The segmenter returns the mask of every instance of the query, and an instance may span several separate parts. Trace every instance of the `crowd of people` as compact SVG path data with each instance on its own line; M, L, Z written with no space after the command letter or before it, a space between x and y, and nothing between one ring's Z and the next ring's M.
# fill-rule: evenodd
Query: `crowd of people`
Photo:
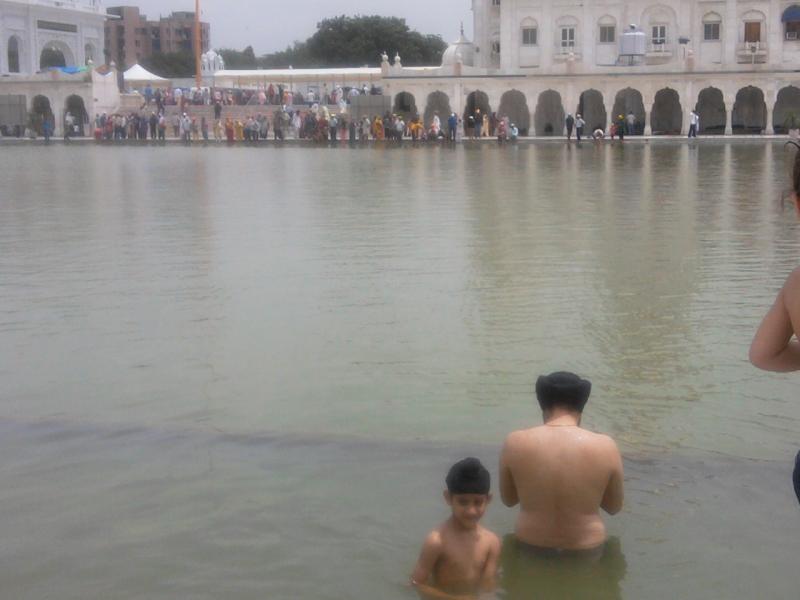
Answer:
M185 112L174 112L170 115L158 104L146 102L138 111L123 113L97 115L94 120L94 136L97 141L148 140L162 141L177 138L189 144L194 141L237 142L257 143L269 139L279 140L292 139L326 142L401 141L407 138L415 142L434 141L462 141L464 132L463 120L452 112L445 120L435 111L427 125L419 115L408 116L387 111L383 114L353 118L346 112L333 113L326 105L315 104L301 108L283 105L270 110L257 110L240 118L222 117L223 107L221 101L213 104L213 119L203 114L192 114L192 108L185 105ZM468 117L470 137L484 137L488 134L502 142L517 140L520 131L508 117L492 115L481 120L479 115ZM487 125L484 132L472 124L476 121Z

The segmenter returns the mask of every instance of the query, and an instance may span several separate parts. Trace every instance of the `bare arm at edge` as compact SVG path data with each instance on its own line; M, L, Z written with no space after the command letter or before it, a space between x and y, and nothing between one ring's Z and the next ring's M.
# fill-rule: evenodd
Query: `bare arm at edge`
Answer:
M619 451L615 442L609 436L608 441L609 446L607 451L612 462L612 468L608 483L601 504L601 508L611 515L617 514L622 509L624 500L624 477L622 459Z
M792 338L800 328L800 269L795 269L789 276L774 303L762 321L751 344L749 358L753 365L764 370L782 372L800 370L800 342Z
M516 487L508 462L509 448L513 434L510 434L506 439L501 453L499 469L499 476L500 480L499 484L502 503L508 507L513 507L519 503L518 493Z

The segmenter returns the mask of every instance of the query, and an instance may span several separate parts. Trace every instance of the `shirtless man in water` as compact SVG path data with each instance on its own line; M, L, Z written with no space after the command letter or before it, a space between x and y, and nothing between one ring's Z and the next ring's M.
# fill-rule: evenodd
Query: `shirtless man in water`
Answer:
M516 522L515 535L521 546L544 555L601 555L606 538L606 530L599 511L600 507L610 514L617 514L623 506L623 470L621 457L615 442L608 436L591 432L580 427L581 416L591 390L591 383L571 373L560 372L538 378L536 394L543 413L544 425L511 433L506 439L500 461L500 489L502 501L510 508L520 503L520 512Z

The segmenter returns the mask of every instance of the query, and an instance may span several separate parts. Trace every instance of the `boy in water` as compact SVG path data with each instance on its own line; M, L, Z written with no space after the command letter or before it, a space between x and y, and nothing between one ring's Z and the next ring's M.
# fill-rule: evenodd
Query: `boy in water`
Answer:
M423 599L439 599L476 598L479 593L491 591L494 587L501 546L499 537L478 524L491 500L489 471L475 458L466 458L453 465L446 478L445 502L451 507L452 513L449 519L427 535L411 580Z

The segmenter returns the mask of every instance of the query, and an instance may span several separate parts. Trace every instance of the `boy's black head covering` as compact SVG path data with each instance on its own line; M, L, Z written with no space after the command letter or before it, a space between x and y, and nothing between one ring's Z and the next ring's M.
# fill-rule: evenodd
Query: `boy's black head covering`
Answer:
M455 463L450 469L446 478L446 483L448 491L452 494L488 494L490 490L490 475L488 471L477 458L469 457Z
M549 410L556 406L561 406L578 412L582 412L588 400L591 390L591 382L569 372L555 372L548 375L540 376L536 384L536 394L542 410Z

